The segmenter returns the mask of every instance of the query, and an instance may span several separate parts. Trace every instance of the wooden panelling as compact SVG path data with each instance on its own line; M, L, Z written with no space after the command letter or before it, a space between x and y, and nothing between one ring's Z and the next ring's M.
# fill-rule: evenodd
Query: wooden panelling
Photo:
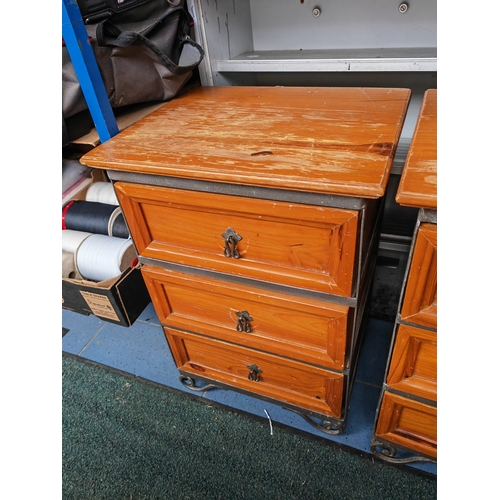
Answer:
M342 375L273 355L266 354L197 335L165 328L166 335L178 368L193 375L209 378L239 389L251 392L329 416L341 418L344 379ZM258 371L258 380L249 380L253 365Z
M188 331L194 331L204 335L264 351L338 370L344 370L348 337L349 307L267 291L256 288L156 268L143 265L143 275L160 320L165 325ZM248 332L237 330L239 319L238 313L248 312Z
M399 325L396 340L387 378L387 385L392 389L413 394L420 397L437 401L437 334L434 332L405 325Z
M437 458L437 408L387 392L385 392L381 406L376 432L377 436L390 441L398 445L414 450L419 453Z
M297 287L345 296L351 295L358 226L358 212L319 206L304 205L209 193L204 193L160 187L147 186L117 182L115 189L138 251L143 256L190 266ZM240 258L228 258L224 256L225 242L223 235L230 228L242 238L236 245Z
M401 319L408 322L432 328L437 328L437 224L424 223L420 225L414 249L401 312Z

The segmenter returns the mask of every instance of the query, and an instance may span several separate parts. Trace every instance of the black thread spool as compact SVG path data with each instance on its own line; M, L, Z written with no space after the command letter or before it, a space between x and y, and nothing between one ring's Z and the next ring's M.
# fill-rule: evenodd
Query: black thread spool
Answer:
M123 213L119 213L112 223L111 232L110 236L122 238L129 238L130 234L124 218Z
M121 210L114 205L97 202L93 202L80 200L74 200L66 205L63 209L63 229L68 229L87 232L95 234L109 235L109 231L110 219L114 216L116 217L115 212Z

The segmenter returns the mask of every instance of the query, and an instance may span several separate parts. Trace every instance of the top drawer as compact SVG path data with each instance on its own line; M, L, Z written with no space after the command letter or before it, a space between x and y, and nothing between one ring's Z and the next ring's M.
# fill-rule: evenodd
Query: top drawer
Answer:
M257 199L160 187L116 182L115 189L138 252L141 256L204 269L342 296L352 296L358 227L358 211Z
M401 319L407 322L426 327L437 328L437 224L424 223L420 225L417 235L407 281L405 294L401 310Z

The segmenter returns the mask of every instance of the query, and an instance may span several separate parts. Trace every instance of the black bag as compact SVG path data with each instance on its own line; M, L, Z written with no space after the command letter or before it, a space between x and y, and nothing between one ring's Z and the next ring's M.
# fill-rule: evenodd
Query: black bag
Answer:
M188 36L194 20L184 6L186 0L135 0L133 7L130 0L123 12L104 9L90 16L86 13L84 19L89 23L86 28L111 106L117 108L134 104L168 100L174 97L180 92L204 57L204 49ZM63 42L62 60L63 120L87 109L87 105L67 50ZM85 10L89 1L79 0Z

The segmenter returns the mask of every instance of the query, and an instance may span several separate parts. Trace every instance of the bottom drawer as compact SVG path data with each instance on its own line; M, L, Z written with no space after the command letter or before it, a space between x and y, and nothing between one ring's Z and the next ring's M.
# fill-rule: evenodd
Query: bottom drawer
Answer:
M165 328L165 333L178 368L184 372L190 373L194 378L198 376L258 395L324 415L338 418L342 418L342 403L344 391L344 375L273 355L260 352L193 334Z
M437 408L396 395L386 392L383 397L375 434L379 437L387 440L393 443L431 457L437 458Z

